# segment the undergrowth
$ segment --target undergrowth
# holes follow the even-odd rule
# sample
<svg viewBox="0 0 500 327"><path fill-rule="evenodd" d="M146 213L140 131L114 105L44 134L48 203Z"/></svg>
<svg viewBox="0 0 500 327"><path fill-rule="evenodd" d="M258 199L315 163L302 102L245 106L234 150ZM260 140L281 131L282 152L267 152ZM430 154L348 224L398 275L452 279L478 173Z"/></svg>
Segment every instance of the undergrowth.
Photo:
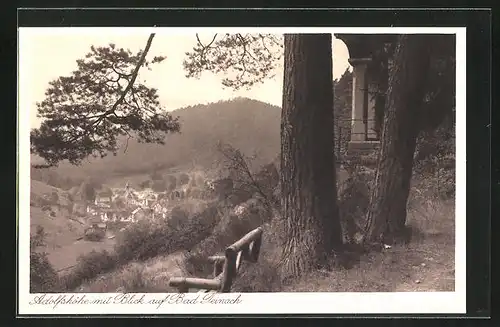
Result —
<svg viewBox="0 0 500 327"><path fill-rule="evenodd" d="M239 183L255 194L248 200L247 196L237 200L215 202L194 210L178 207L167 220L152 222L143 221L129 226L118 237L114 252L92 252L79 258L77 266L67 275L58 278L43 252L34 250L40 245L40 236L32 235L31 268L30 284L32 292L73 291L83 284L94 283L106 273L110 273L108 284L100 283L99 291L116 291L108 285L119 285L118 290L129 292L166 292L169 274L163 272L156 277L154 272L168 256L180 253L182 275L203 278L213 278L212 266L207 261L208 256L222 254L225 248L258 226L264 226L263 241L258 263L243 263L242 269L234 283L232 291L238 292L317 291L391 291L414 287L415 272L442 260L440 271L447 274L451 271L453 244L453 208L448 203L454 192L454 170L442 160L429 157L424 161L417 162L408 207L408 226L412 229L413 241L409 246L398 246L378 252L364 253L348 269L340 267L331 271L313 271L303 279L299 279L287 285L282 283L279 273L279 262L282 240L281 220L276 218L279 211L277 176L269 173L275 180L269 183L248 187L249 181ZM347 173L347 178L338 184L338 202L345 243L356 243L360 237L375 173L359 164L347 162L343 168ZM432 284L425 287L438 288L445 286ZM437 180L440 186L436 187Z"/></svg>

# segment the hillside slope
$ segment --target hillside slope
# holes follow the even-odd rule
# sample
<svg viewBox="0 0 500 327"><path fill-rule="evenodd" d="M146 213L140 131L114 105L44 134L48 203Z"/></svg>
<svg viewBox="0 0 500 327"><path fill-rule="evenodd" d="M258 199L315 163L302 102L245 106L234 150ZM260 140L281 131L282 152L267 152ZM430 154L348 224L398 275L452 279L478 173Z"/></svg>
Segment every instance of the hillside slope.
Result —
<svg viewBox="0 0 500 327"><path fill-rule="evenodd" d="M31 180L30 219L30 224L31 234L35 233L38 227L42 227L45 233L44 246L37 249L47 253L50 262L56 270L60 270L75 265L79 256L90 252L93 250L100 251L104 249L109 251L113 250L114 241L105 239L103 242L92 242L78 239L83 236L85 227L83 221L79 220L71 215L71 202L67 192L35 180Z"/></svg>
<svg viewBox="0 0 500 327"><path fill-rule="evenodd" d="M172 111L172 116L178 116L181 124L181 133L167 135L164 145L141 144L132 139L127 142L123 140L121 149L115 157L111 155L102 159L90 159L78 167L64 163L54 170L63 177L82 178L90 176L107 178L113 175L130 175L148 172L156 168L162 169L174 167L195 165L199 167L210 168L218 157L216 146L219 141L229 143L241 150L248 155L256 154L260 163L267 163L274 159L279 152L280 122L280 108L260 101L243 98L239 98L229 101L222 101L205 105L196 105Z"/></svg>
<svg viewBox="0 0 500 327"><path fill-rule="evenodd" d="M70 218L70 212L68 208L71 204L68 197L67 192L35 180L31 180L30 218L31 233L35 232L38 226L43 227L46 237L45 241L47 245L47 250L59 248L72 243L83 234L84 225ZM57 194L57 198L54 197L53 193Z"/></svg>

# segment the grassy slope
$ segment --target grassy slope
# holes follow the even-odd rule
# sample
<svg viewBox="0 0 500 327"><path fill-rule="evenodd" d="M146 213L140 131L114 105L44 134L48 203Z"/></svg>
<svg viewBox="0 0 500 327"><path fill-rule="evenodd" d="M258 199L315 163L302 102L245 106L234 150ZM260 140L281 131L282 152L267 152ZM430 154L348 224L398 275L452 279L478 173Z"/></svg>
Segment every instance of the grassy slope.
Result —
<svg viewBox="0 0 500 327"><path fill-rule="evenodd" d="M43 211L41 205L36 201L32 201L30 208L30 220L31 232L35 231L37 226L43 227L46 235L47 250L57 249L72 243L83 233L83 225L75 221L68 219L69 214L67 210L59 206L67 204L68 201L66 192L38 181L31 180L31 196L32 200L37 197L42 197L46 194L50 194L53 192L57 192L59 196L59 201L57 206L56 204L49 206L55 214L54 218L50 215L50 211Z"/></svg>
<svg viewBox="0 0 500 327"><path fill-rule="evenodd" d="M168 282L171 277L178 276L186 276L185 267L182 261L182 253L175 253L168 256L161 256L142 262L132 262L112 272L101 275L92 281L86 282L79 287L76 291L86 293L97 293L116 292L120 291L125 292L175 292L175 290L168 286Z"/></svg>
<svg viewBox="0 0 500 327"><path fill-rule="evenodd" d="M334 292L385 292L428 291L453 291L455 286L455 213L453 200L430 200L425 201L417 200L409 202L408 222L413 231L411 243L407 246L395 246L380 253L371 253L361 258L359 263L349 270L340 270L331 272L317 271L292 285L285 287L284 291L295 292L313 291Z"/></svg>
<svg viewBox="0 0 500 327"><path fill-rule="evenodd" d="M385 292L426 291L454 291L454 254L455 250L454 233L454 200L445 201L437 200L432 201L412 200L409 206L409 223L413 230L412 242L407 246L395 246L378 253L374 252L364 256L350 269L339 269L332 271L315 271L289 285L267 285L259 279L266 279L268 266L263 268L262 264L276 263L281 251L275 241L275 233L269 225L265 226L260 262L247 268L251 272L251 276L243 277L247 283L256 284L254 291L264 288L290 292ZM98 278L83 285L80 291L87 292L112 292L118 289L133 292L169 292L168 279L173 276L188 276L179 253L169 256L159 257L140 263L134 262L118 270L102 275Z"/></svg>

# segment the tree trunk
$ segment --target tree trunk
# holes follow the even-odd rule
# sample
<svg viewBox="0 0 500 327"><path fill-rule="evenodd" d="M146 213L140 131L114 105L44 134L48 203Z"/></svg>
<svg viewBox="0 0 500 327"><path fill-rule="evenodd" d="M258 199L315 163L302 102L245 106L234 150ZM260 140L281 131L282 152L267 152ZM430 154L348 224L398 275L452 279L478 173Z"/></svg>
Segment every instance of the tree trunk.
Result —
<svg viewBox="0 0 500 327"><path fill-rule="evenodd" d="M325 265L329 254L342 245L341 232L337 203L333 132L333 94L331 34L293 34L285 36L283 103L281 126L281 165L282 219L284 219L284 240L282 256L282 266L283 278L297 277L310 270Z"/></svg>
<svg viewBox="0 0 500 327"><path fill-rule="evenodd" d="M410 186L413 164L413 159L419 128L418 123L418 113L423 101L425 93L425 80L429 67L429 41L427 35L403 35L399 37L392 66L389 73L389 83L381 142L381 150L379 158L375 183L371 197L370 206L367 217L365 240L371 243L393 243L405 236L406 209Z"/></svg>

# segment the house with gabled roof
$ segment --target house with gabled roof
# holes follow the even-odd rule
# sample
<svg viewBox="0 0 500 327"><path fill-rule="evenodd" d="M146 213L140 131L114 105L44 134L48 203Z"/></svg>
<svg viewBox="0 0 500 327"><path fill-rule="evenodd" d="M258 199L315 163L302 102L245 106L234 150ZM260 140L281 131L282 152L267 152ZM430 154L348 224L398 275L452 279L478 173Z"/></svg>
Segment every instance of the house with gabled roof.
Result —
<svg viewBox="0 0 500 327"><path fill-rule="evenodd" d="M102 208L107 208L111 207L113 194L110 190L107 189L97 193L95 199L95 205Z"/></svg>

